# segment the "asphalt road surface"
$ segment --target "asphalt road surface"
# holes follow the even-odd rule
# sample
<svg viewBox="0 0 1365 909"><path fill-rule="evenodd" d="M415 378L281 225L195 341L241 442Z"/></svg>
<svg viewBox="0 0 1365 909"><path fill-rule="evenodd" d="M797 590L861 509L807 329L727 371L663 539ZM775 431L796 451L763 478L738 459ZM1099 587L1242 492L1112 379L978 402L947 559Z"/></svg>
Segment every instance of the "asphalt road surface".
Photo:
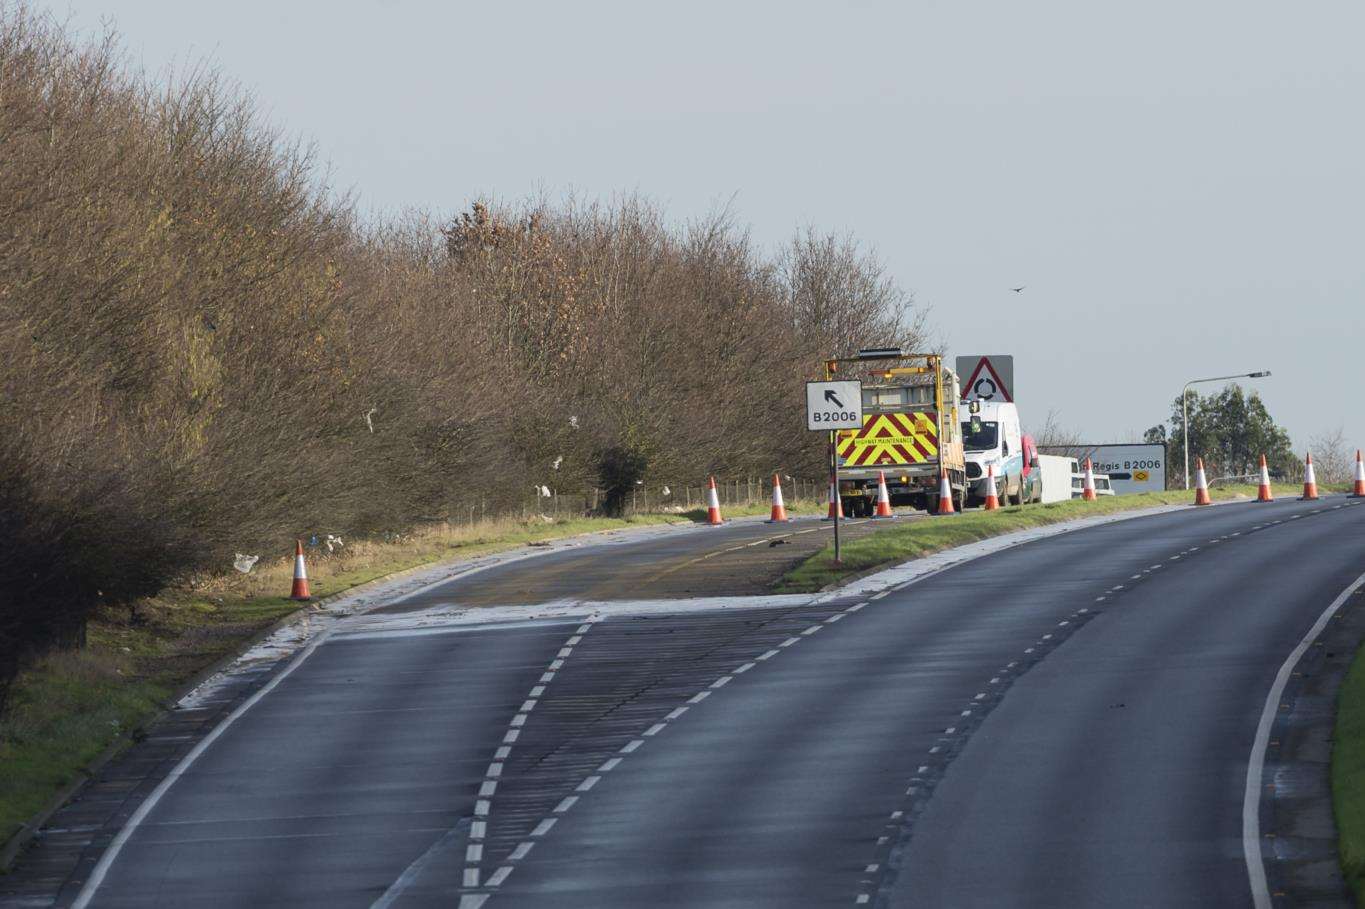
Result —
<svg viewBox="0 0 1365 909"><path fill-rule="evenodd" d="M121 834L82 894L93 906L517 906L546 907L735 906L1239 906L1253 903L1243 837L1248 765L1267 696L1285 661L1341 593L1365 571L1365 507L1340 497L1181 510L1058 535L991 554L875 597L845 597L809 604L476 627L339 631L277 674ZM531 559L499 581L527 572L527 589L548 592Z"/></svg>

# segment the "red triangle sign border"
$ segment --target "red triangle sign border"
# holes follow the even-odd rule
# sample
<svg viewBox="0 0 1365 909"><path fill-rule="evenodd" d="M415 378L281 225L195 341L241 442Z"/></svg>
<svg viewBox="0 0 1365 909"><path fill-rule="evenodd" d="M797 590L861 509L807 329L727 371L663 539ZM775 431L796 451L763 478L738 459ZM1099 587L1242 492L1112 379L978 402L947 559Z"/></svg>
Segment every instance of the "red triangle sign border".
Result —
<svg viewBox="0 0 1365 909"><path fill-rule="evenodd" d="M964 399L978 380L983 368L989 373L989 377L1000 391L1005 402L1012 403L1012 397L1009 390L1002 381L992 365L988 356L982 356L969 378L963 387Z"/></svg>

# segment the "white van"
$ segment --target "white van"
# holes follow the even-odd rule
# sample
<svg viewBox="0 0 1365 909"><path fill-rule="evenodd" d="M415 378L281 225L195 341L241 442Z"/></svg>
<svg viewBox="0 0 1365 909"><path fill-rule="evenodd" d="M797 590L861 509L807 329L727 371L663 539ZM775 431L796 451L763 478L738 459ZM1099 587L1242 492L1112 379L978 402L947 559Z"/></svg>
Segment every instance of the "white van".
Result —
<svg viewBox="0 0 1365 909"><path fill-rule="evenodd" d="M981 503L986 499L988 467L994 470L997 494L1002 503L1022 504L1039 496L1025 478L1033 453L1025 451L1026 446L1016 405L1002 402L971 402L963 408L962 425L969 502Z"/></svg>

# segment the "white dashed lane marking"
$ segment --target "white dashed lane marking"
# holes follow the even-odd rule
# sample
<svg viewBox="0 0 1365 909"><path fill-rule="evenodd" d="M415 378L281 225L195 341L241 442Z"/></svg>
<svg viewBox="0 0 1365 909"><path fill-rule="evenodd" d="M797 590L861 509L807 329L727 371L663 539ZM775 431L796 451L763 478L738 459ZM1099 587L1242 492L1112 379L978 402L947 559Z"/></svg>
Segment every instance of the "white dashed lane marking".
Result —
<svg viewBox="0 0 1365 909"><path fill-rule="evenodd" d="M619 766L624 756L630 754L645 744L645 740L663 733L671 723L682 717L689 709L734 680L735 676L748 672L822 629L865 607L890 591L855 604L794 635L755 659L716 679L643 733L642 738L632 740L619 749L618 756L610 758L598 767L597 772L578 782L575 792L587 793L600 783L604 775ZM508 857L507 864L500 866L480 887L478 867L465 870L465 888L468 892L461 895L460 909L478 909L508 879L517 862L528 856L536 838L546 836L558 818L551 816L541 820L532 831L529 838L521 842ZM592 626L588 624L581 627L559 652L536 688L510 724L514 727L523 725L554 675ZM502 763L510 753L507 745L515 741L518 730L514 728L509 731L487 776L495 777L501 775ZM579 795L565 797L553 810L553 815L564 815L579 801ZM471 830L471 839L482 841L486 833L486 824L479 820ZM467 862L473 864L481 860L483 852L481 842L477 851L472 842L467 854ZM485 818L489 813L489 801L476 802L475 814ZM897 810L890 817L897 821L904 813ZM875 872L879 865L868 866L870 873ZM971 714L969 710L963 712L964 717Z"/></svg>

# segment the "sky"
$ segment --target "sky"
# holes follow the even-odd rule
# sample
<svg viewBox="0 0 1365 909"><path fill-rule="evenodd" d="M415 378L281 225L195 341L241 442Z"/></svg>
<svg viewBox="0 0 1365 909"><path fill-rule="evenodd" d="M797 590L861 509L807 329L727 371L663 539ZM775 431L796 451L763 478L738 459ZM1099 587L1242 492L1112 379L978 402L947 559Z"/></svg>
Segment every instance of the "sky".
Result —
<svg viewBox="0 0 1365 909"><path fill-rule="evenodd" d="M876 252L929 318L949 354L1013 353L1017 400L1026 425L1040 426L1048 413L1092 442L1129 441L1164 418L1187 380L1269 369L1273 376L1250 382L1301 450L1312 436L1342 427L1351 446L1365 445L1365 316L1365 53L1365 4L1343 1L1074 2L618 3L365 2L72 0L47 7L85 34L113 22L131 59L153 74L207 59L257 97L276 126L315 145L337 188L354 191L364 210L381 215L414 207L449 214L484 196L513 201L542 193L597 198L639 191L683 222L729 204L759 243L773 248L803 225L852 233Z"/></svg>

